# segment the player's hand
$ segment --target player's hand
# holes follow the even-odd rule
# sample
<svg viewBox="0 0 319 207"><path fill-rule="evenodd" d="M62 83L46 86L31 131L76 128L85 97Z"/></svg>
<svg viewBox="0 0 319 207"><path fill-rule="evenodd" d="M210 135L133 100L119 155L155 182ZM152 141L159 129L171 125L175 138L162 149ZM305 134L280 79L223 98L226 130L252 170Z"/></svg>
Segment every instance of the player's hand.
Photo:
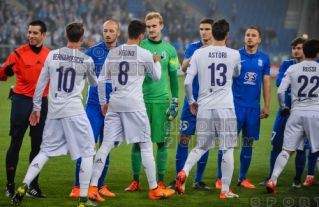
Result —
<svg viewBox="0 0 319 207"><path fill-rule="evenodd" d="M190 110L192 114L196 116L198 111L198 103L196 102L193 103L188 106L190 106Z"/></svg>
<svg viewBox="0 0 319 207"><path fill-rule="evenodd" d="M12 63L8 65L4 68L4 72L7 76L12 77L14 75L13 66L15 65L15 61L14 63Z"/></svg>
<svg viewBox="0 0 319 207"><path fill-rule="evenodd" d="M172 102L168 109L166 111L166 115L168 116L168 120L171 121L177 116L178 112L178 98L174 97L172 98Z"/></svg>
<svg viewBox="0 0 319 207"><path fill-rule="evenodd" d="M31 126L35 126L38 122L39 124L40 116L40 111L34 111L34 109L31 113L31 114L29 118L30 124Z"/></svg>
<svg viewBox="0 0 319 207"><path fill-rule="evenodd" d="M105 116L107 112L108 108L108 104L107 103L103 105L101 105L101 109L103 116Z"/></svg>
<svg viewBox="0 0 319 207"><path fill-rule="evenodd" d="M265 108L262 108L260 116L260 119L267 118L268 118L269 114L269 108L267 107L263 107Z"/></svg>
<svg viewBox="0 0 319 207"><path fill-rule="evenodd" d="M288 116L290 113L290 108L286 106L285 105L282 109L281 107L281 114L280 115L284 117L284 116Z"/></svg>
<svg viewBox="0 0 319 207"><path fill-rule="evenodd" d="M159 62L161 60L161 56L160 56L155 53L154 52L153 57L154 62Z"/></svg>

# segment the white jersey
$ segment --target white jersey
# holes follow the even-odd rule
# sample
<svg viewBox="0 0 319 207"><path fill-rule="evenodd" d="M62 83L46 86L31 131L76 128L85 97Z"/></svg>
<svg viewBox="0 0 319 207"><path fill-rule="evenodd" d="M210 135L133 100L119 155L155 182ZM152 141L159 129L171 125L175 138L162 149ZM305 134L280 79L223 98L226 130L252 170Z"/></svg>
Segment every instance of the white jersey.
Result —
<svg viewBox="0 0 319 207"><path fill-rule="evenodd" d="M50 81L49 88L49 97L48 102L49 102L47 118L52 119L62 118L85 113L82 101L82 91L84 87L86 78L91 86L97 86L97 79L94 70L94 63L91 57L86 55L78 49L72 49L65 47L57 49L50 52L47 57L36 86L35 94L33 98L34 108L35 111L41 111L41 102L42 94L49 80Z"/></svg>
<svg viewBox="0 0 319 207"><path fill-rule="evenodd" d="M99 100L101 105L106 104L105 85L108 77L111 76L112 82L112 90L109 102L108 111L115 112L133 112L146 110L142 90L142 86L146 71L154 81L158 81L161 76L161 66L159 62L154 64L153 56L150 52L136 45L129 45L125 44L111 50L110 51L104 63L103 68L98 79L98 88Z"/></svg>
<svg viewBox="0 0 319 207"><path fill-rule="evenodd" d="M193 55L187 70L187 74L194 76L198 75L199 88L198 105L203 109L211 109L230 108L234 108L233 97L231 85L233 76L237 77L240 73L241 66L240 61L240 55L238 51L229 48L225 46L207 46L207 47L196 50ZM186 82L187 78L185 81L185 86L189 103L194 101L192 95L192 91L187 89Z"/></svg>
<svg viewBox="0 0 319 207"><path fill-rule="evenodd" d="M291 110L308 110L319 111L319 63L313 61L309 61L305 60L297 64L290 66L287 70L278 89L278 94L279 102L280 106L284 106L284 93L288 88L291 84Z"/></svg>

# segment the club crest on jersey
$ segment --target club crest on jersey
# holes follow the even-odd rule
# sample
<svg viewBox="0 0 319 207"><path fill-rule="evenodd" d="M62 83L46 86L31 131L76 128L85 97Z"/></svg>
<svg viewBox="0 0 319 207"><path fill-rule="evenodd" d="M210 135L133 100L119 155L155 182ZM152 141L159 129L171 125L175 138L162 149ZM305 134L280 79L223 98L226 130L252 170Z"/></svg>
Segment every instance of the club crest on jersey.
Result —
<svg viewBox="0 0 319 207"><path fill-rule="evenodd" d="M161 55L161 59L166 59L167 54L166 53L164 50Z"/></svg>
<svg viewBox="0 0 319 207"><path fill-rule="evenodd" d="M257 75L256 73L252 72L246 72L244 78L245 81L244 84L256 85Z"/></svg>
<svg viewBox="0 0 319 207"><path fill-rule="evenodd" d="M262 66L263 64L263 63L262 59L258 59L258 66Z"/></svg>

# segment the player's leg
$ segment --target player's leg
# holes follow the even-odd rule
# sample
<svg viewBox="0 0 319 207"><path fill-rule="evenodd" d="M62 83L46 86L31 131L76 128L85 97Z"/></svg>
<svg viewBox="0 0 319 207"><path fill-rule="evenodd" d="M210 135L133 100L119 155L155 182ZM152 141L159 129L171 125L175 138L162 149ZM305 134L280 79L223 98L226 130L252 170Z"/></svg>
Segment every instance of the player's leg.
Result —
<svg viewBox="0 0 319 207"><path fill-rule="evenodd" d="M308 145L309 152L308 153L308 171L306 179L304 183L302 184L305 186L312 186L314 181L314 173L317 160L317 155L316 153L312 153L310 148L312 148Z"/></svg>
<svg viewBox="0 0 319 207"><path fill-rule="evenodd" d="M10 145L7 151L6 156L6 172L7 180L5 196L10 198L14 195L15 191L15 185L14 181L19 158L19 154L22 144L24 135L29 125L29 117L33 106L32 99L19 95L15 94L12 99L11 105L10 128L10 134L11 138Z"/></svg>
<svg viewBox="0 0 319 207"><path fill-rule="evenodd" d="M174 190L167 190L162 188L157 184L156 179L156 170L153 153L153 147L150 136L150 126L148 117L146 111L138 111L136 112L126 113L122 113L121 117L123 121L124 135L127 144L133 143L137 143L140 147L142 162L147 178L149 185L149 198L155 200L171 197L175 192Z"/></svg>
<svg viewBox="0 0 319 207"><path fill-rule="evenodd" d="M62 155L66 155L67 151L66 140L63 139L64 135L64 132L62 128L62 121L53 119L48 119L46 122L43 135L43 140L41 144L41 149L38 155L34 158L29 167L25 177L21 186L17 189L15 194L12 198L12 203L16 205L20 205L25 194L26 194L31 182L39 173L44 165L49 159L49 157L53 156Z"/></svg>
<svg viewBox="0 0 319 207"><path fill-rule="evenodd" d="M114 142L117 141L121 141L123 140L123 136L122 121L119 113L108 112L106 115L105 119L104 132L104 136L103 141L96 155L94 160L93 171L91 181L91 185L89 189L88 195L91 199L99 201L104 201L104 199L99 195L98 190L98 181L101 175L105 165L105 161L111 150L114 146Z"/></svg>
<svg viewBox="0 0 319 207"><path fill-rule="evenodd" d="M292 187L295 188L301 188L301 178L305 167L306 159L306 150L304 148L304 142L302 142L300 147L296 149L295 165L295 169L296 173L293 182Z"/></svg>
<svg viewBox="0 0 319 207"><path fill-rule="evenodd" d="M78 205L79 206L86 204L87 202L91 202L88 198L88 192L90 180L92 173L93 156L95 155L95 145L93 132L90 123L86 114L77 115L68 117L61 119L62 127L65 134L65 138L67 147L70 152L71 158L73 161L81 157L81 163L79 175L80 189L80 193Z"/></svg>
<svg viewBox="0 0 319 207"><path fill-rule="evenodd" d="M166 188L164 184L164 178L166 170L168 159L168 154L167 145L166 143L170 141L170 123L166 115L166 110L169 106L169 104L167 103L160 103L156 104L153 104L151 115L152 119L150 122L151 126L151 136L152 142L157 144L156 159L155 157L156 162L157 178L158 185L162 188Z"/></svg>
<svg viewBox="0 0 319 207"><path fill-rule="evenodd" d="M133 180L131 184L126 188L125 187L125 191L130 192L139 191L141 188L139 180L139 177L141 169L142 161L140 147L137 143L133 143L132 145L131 154L131 164L133 175ZM148 117L151 124L152 124L153 118L152 116L153 104L149 103L145 103L145 105Z"/></svg>
<svg viewBox="0 0 319 207"><path fill-rule="evenodd" d="M46 118L48 109L48 99L46 98L42 98L41 112L40 116L40 120L38 124L34 126L30 126L30 134L29 134L31 138L31 150L29 158L29 162L31 163L32 161L39 152L42 141L43 130L45 125ZM47 196L42 193L38 183L39 173L30 184L28 191L26 195L29 196L43 198Z"/></svg>
<svg viewBox="0 0 319 207"><path fill-rule="evenodd" d="M224 127L219 127L216 124L215 128L217 131L219 139L219 150L223 150L223 155L221 164L222 178L222 186L220 194L220 198L224 199L227 198L235 198L240 197L235 194L230 190L229 186L230 186L234 169L234 147L238 146L237 137L238 132L237 125L237 121L234 109L224 109L222 110L213 110L213 114L217 119L215 120L222 123Z"/></svg>
<svg viewBox="0 0 319 207"><path fill-rule="evenodd" d="M184 166L182 170L178 173L176 181L176 189L179 194L183 194L185 190L185 183L190 171L192 168L208 150L208 149L213 147L214 145L214 138L216 138L212 135L214 134L211 130L206 128L207 129L202 130L198 129L197 136L197 144L194 149L190 152L188 156ZM197 118L197 122L204 121L202 122L208 123L212 116L212 110L208 110L200 109L198 111ZM209 126L209 124L206 125Z"/></svg>
<svg viewBox="0 0 319 207"><path fill-rule="evenodd" d="M281 112L282 111L278 110L276 116L273 127L273 130L271 140L272 148L270 152L270 165L269 174L265 179L263 182L259 183L259 185L266 186L271 175L272 174L275 162L278 156L282 150L283 140L285 127L287 120L289 116L281 116Z"/></svg>
<svg viewBox="0 0 319 207"><path fill-rule="evenodd" d="M258 108L245 108L246 112L245 123L243 126L242 131L242 147L240 157L240 172L238 180L238 186L243 186L243 187L252 189L256 187L252 184L250 182L247 178L247 173L252 159L252 155L253 143L255 140L259 140L260 120L260 109Z"/></svg>
<svg viewBox="0 0 319 207"><path fill-rule="evenodd" d="M300 112L292 111L286 125L284 136L283 149L281 153L277 157L272 175L266 186L268 193L275 193L276 191L276 186L277 180L282 171L286 165L289 159L293 153L297 148L299 145L303 140L304 130Z"/></svg>

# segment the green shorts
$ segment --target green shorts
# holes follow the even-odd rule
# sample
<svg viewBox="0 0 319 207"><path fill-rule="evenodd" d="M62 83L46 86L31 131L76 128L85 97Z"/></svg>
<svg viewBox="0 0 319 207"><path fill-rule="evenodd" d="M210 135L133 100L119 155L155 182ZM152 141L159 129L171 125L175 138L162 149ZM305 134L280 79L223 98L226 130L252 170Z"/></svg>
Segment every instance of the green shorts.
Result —
<svg viewBox="0 0 319 207"><path fill-rule="evenodd" d="M145 104L146 108L148 117L150 122L151 130L151 139L153 143L161 143L169 141L169 129L170 123L166 114L166 111L169 106L169 103L147 103Z"/></svg>

